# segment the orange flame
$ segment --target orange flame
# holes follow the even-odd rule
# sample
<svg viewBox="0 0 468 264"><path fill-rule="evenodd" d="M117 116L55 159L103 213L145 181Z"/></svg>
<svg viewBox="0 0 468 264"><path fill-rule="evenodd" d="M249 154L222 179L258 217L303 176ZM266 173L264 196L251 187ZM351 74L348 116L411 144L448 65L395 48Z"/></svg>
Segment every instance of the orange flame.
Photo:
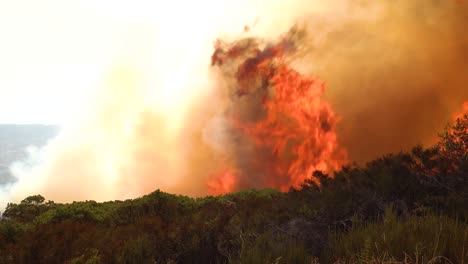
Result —
<svg viewBox="0 0 468 264"><path fill-rule="evenodd" d="M458 112L453 115L453 120L460 119L458 118L463 118L463 116L468 114L468 101L467 101L463 103L461 108Z"/></svg>
<svg viewBox="0 0 468 264"><path fill-rule="evenodd" d="M235 172L229 169L224 169L224 170L214 175L210 179L207 184L209 191L210 194L215 195L219 195L231 192L234 188L236 184L237 180L237 176L236 176Z"/></svg>
<svg viewBox="0 0 468 264"><path fill-rule="evenodd" d="M326 86L317 79L302 75L287 65L287 57L296 51L295 39L287 37L277 44L259 48L259 43L253 39L243 40L225 48L219 40L212 58L212 65L218 66L226 77L234 79L234 96L232 100L232 107L225 113L232 127L232 138L241 138L235 157L238 174L220 175L214 178L221 182L226 179L237 184L222 184L223 188L218 188L212 193L224 193L238 189L256 187L273 187L284 191L293 186L298 186L306 179L311 178L314 171L319 170L330 173L340 168L347 160L346 153L338 144L335 128L338 119L327 102L322 97ZM244 145L248 145L249 152L244 151ZM226 190L225 186L232 186ZM237 177L235 181L231 177Z"/></svg>

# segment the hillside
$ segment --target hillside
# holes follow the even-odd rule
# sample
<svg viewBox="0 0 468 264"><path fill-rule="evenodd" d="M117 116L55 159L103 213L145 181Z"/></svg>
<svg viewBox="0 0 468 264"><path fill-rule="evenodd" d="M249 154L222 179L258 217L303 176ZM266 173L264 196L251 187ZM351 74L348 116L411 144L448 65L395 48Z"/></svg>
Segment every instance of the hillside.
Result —
<svg viewBox="0 0 468 264"><path fill-rule="evenodd" d="M99 203L92 201L86 201L63 204L47 201L40 195L29 196L20 203L8 205L0 223L0 263L233 263L464 263L468 261L468 114L442 133L438 145L427 148L416 146L411 151L385 155L362 166L354 165L344 167L332 176L317 171L298 188L283 192L272 189L248 190L216 197L193 198L165 193L159 190L137 199Z"/></svg>

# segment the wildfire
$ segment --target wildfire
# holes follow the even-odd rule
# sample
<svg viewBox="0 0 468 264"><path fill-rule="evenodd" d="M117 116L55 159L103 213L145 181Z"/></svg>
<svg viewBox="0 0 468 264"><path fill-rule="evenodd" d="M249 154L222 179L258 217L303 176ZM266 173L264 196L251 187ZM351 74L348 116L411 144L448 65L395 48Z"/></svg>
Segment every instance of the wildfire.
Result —
<svg viewBox="0 0 468 264"><path fill-rule="evenodd" d="M235 186L237 181L237 177L235 172L229 169L224 169L221 173L217 173L211 177L211 180L207 183L209 191L212 195L219 195L224 194L230 192L234 189Z"/></svg>
<svg viewBox="0 0 468 264"><path fill-rule="evenodd" d="M468 115L468 101L467 101L463 103L461 108L458 112L453 115L453 120L460 119L458 118L463 118L464 115Z"/></svg>
<svg viewBox="0 0 468 264"><path fill-rule="evenodd" d="M233 148L234 158L233 166L238 173L226 176L225 172L214 177L214 182L222 182L229 179L229 184L218 184L219 188L212 188L216 185L209 185L213 194L225 193L237 189L257 187L273 187L284 191L293 186L297 186L312 175L315 169L330 173L336 170L346 162L346 153L338 144L335 128L338 120L331 107L322 97L326 86L318 79L302 75L288 65L288 58L298 50L297 45L301 35L296 31L292 31L277 43L262 45L258 40L250 38L233 43L216 42L211 65L219 68L223 76L233 84L228 87L232 93L230 106L224 114L230 127L229 135L235 143Z"/></svg>

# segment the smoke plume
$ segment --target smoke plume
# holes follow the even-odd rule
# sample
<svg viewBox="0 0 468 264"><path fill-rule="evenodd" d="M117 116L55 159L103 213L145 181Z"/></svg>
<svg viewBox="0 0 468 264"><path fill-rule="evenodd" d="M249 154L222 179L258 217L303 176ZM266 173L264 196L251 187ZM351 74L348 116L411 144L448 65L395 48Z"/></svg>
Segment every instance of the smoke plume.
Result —
<svg viewBox="0 0 468 264"><path fill-rule="evenodd" d="M466 1L423 1L419 0L405 1L381 1L377 4L360 0L362 6L375 6L378 14L373 21L349 21L328 32L326 36L309 42L311 51L303 62L307 70L326 82L329 88L327 96L337 114L343 118L338 125L338 133L352 160L361 163L388 152L394 152L406 149L416 144L432 145L437 136L451 120L451 116L468 97L468 37L463 26L468 24L468 7ZM316 21L315 28L320 27L324 22ZM307 65L309 61L314 65Z"/></svg>
<svg viewBox="0 0 468 264"><path fill-rule="evenodd" d="M41 153L42 162L36 166L15 166L14 173L18 181L1 193L14 202L36 192L56 201L122 199L135 197L159 188L164 191L195 196L249 188L274 187L284 189L308 177L313 169L335 170L347 160L364 162L378 155L407 148L418 143L430 144L462 102L468 100L468 36L465 32L468 21L467 3L447 0L413 0L377 1L365 0L301 1L258 1L238 1L220 4L215 1L200 2L189 7L185 1L163 10L154 16L172 13L173 17L157 20L161 25L154 40L144 38L145 43L129 43L127 51L117 55L92 100L80 105L82 113L79 117L71 117L68 126ZM313 98L312 103L289 98L291 92L300 92L301 98ZM290 36L291 28L301 29L306 34ZM302 89L291 78L301 79L307 88ZM295 104L314 104L313 110Z"/></svg>
<svg viewBox="0 0 468 264"><path fill-rule="evenodd" d="M221 75L225 80L229 101L223 115L215 117L216 123L214 128L205 129L207 141L216 135L223 134L224 141L219 144L220 154L232 163L231 168L223 169L210 185L212 193L223 193L238 189L273 187L284 190L292 186L297 186L310 177L315 170L321 170L325 172L333 172L346 162L346 153L339 149L335 129L337 119L329 104L323 100L324 85L320 80L303 76L288 66L288 59L296 53L305 33L297 28L293 28L276 43L261 43L258 39L248 38L232 43L217 42L211 65L221 68ZM231 186L223 184L227 181Z"/></svg>

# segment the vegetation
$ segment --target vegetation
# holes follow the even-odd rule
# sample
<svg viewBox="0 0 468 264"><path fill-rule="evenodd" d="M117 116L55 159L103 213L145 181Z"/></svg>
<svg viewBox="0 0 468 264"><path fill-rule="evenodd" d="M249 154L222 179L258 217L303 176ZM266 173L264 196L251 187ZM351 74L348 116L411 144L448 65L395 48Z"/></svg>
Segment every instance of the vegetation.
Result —
<svg viewBox="0 0 468 264"><path fill-rule="evenodd" d="M332 236L326 259L329 263L338 258L342 258L358 262L364 260L397 261L401 261L415 263L425 263L450 260L453 263L466 263L466 246L468 246L468 228L466 224L448 217L444 216L430 214L423 217L411 216L404 220L399 219L391 210L387 210L383 222L375 223L357 223L353 231L345 234Z"/></svg>
<svg viewBox="0 0 468 264"><path fill-rule="evenodd" d="M331 177L318 171L299 187L285 193L270 189L260 190L249 190L217 197L210 196L196 199L164 193L159 190L138 199L100 203L90 201L61 204L47 201L41 195L29 196L18 204L9 203L0 222L0 263L211 263L468 263L468 116L464 116L442 134L439 143L431 148L415 147L411 151L387 155L373 161L362 167L355 165L345 167Z"/></svg>

